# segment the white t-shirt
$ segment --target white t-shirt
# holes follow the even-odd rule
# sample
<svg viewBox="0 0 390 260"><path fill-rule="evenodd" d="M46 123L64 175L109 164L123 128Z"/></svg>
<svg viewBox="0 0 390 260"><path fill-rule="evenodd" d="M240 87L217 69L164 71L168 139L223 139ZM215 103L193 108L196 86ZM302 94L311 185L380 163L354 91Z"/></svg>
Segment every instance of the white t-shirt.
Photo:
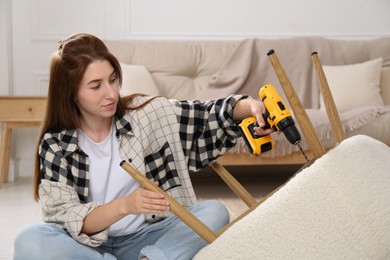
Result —
<svg viewBox="0 0 390 260"><path fill-rule="evenodd" d="M117 198L126 196L141 186L120 166L121 159L119 153L119 142L115 135L114 125L112 125L111 131L105 140L99 143L92 141L85 133L78 129L78 143L81 149L89 156L90 164L89 168L90 178L88 200L88 202L94 201L103 204L107 203ZM146 225L147 225L144 214L136 215L130 214L110 226L108 236L121 236L130 234L136 232Z"/></svg>

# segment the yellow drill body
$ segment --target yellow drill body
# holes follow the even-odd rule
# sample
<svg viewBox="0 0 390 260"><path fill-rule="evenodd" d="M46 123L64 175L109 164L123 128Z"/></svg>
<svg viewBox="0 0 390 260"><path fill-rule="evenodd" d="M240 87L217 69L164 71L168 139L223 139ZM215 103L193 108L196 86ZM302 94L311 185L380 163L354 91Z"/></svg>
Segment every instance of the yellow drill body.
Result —
<svg viewBox="0 0 390 260"><path fill-rule="evenodd" d="M265 107L266 112L263 116L266 126L263 128L271 128L275 131L279 131L284 133L289 142L295 145L300 145L301 137L295 125L295 123L289 110L275 89L271 84L267 84L259 90L259 96ZM247 146L252 154L257 155L268 151L274 148L274 142L271 135L260 136L254 135L253 127L258 126L255 117L250 117L243 120L239 125L240 130Z"/></svg>
<svg viewBox="0 0 390 260"><path fill-rule="evenodd" d="M264 115L264 119L266 124L266 128L271 128L275 131L282 131L280 124L287 118L291 117L291 114L289 110L285 105L281 98L275 89L272 85L269 84L262 87L259 92L259 96L264 105L266 109L266 114Z"/></svg>

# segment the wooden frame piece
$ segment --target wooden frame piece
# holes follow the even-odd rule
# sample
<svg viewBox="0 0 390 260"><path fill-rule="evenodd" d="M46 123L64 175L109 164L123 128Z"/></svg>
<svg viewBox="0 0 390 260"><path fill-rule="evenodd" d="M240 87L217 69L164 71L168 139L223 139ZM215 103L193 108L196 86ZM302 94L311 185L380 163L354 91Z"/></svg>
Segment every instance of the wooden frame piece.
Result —
<svg viewBox="0 0 390 260"><path fill-rule="evenodd" d="M317 52L312 52L312 60L316 71L317 79L325 106L327 114L331 127L332 131L335 136L336 142L339 143L346 138L346 134L342 125L339 114L329 87L320 59Z"/></svg>
<svg viewBox="0 0 390 260"><path fill-rule="evenodd" d="M267 54L273 67L276 74L283 89L300 127L302 132L306 139L310 148L313 153L314 158L318 158L327 152L326 151L321 143L307 114L297 95L280 62L274 50L270 50Z"/></svg>
<svg viewBox="0 0 390 260"><path fill-rule="evenodd" d="M218 236L218 235L211 230L197 218L192 214L184 207L168 194L158 187L150 180L143 175L137 170L128 163L126 161L122 161L120 165L144 188L151 191L157 192L163 195L165 199L167 199L170 204L170 209L173 213L198 234L209 243L213 242Z"/></svg>

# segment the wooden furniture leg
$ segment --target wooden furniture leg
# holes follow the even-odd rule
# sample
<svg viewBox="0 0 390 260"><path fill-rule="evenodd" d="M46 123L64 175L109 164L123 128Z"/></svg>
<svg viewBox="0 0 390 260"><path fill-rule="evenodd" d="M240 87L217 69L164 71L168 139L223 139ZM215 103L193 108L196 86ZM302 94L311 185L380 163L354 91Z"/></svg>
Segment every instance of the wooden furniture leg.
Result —
<svg viewBox="0 0 390 260"><path fill-rule="evenodd" d="M317 77L318 82L322 96L326 109L327 114L332 130L332 131L335 136L336 142L339 143L345 139L346 135L342 124L332 95L322 66L317 52L312 52L312 59L316 71Z"/></svg>
<svg viewBox="0 0 390 260"><path fill-rule="evenodd" d="M2 134L0 152L0 190L3 182L8 182L10 157L11 147L12 133L12 129L17 128L22 128L39 127L41 123L40 121L33 120L24 122L20 121L2 121Z"/></svg>
<svg viewBox="0 0 390 260"><path fill-rule="evenodd" d="M135 180L141 184L141 186L148 190L158 192L164 196L164 198L168 200L170 204L170 210L179 218L199 235L209 243L213 242L218 236L218 235L210 229L178 202L165 192L159 188L151 181L144 176L137 170L128 163L122 160L121 165Z"/></svg>
<svg viewBox="0 0 390 260"><path fill-rule="evenodd" d="M274 50L270 50L267 54L278 78L297 120L302 132L305 137L308 144L312 151L315 158L319 158L326 152L315 132L314 128L295 91L282 66Z"/></svg>
<svg viewBox="0 0 390 260"><path fill-rule="evenodd" d="M257 202L255 198L234 178L222 165L217 162L214 162L211 166L225 182L236 195L249 207L250 207L254 206Z"/></svg>
<svg viewBox="0 0 390 260"><path fill-rule="evenodd" d="M1 141L0 158L0 188L1 188L3 180L6 182L8 181L9 161L10 157L10 149L12 134L11 128L9 126L7 122L3 122L2 125L2 137Z"/></svg>

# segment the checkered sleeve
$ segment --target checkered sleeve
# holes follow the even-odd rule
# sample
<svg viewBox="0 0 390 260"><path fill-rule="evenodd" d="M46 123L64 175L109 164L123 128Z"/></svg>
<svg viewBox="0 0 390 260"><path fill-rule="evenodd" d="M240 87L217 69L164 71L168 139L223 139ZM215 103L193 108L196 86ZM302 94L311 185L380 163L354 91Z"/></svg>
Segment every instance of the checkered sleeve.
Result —
<svg viewBox="0 0 390 260"><path fill-rule="evenodd" d="M69 164L65 157L59 141L50 134L46 134L42 139L39 149L40 163L41 182L39 186L39 200L42 210L43 219L45 222L56 223L62 225L74 239L84 244L95 247L100 245L107 239L108 235L107 230L98 233L91 236L81 233L83 222L86 216L100 204L96 203L82 203L80 200L80 195L77 191L77 181L74 181L79 172L72 174L73 166Z"/></svg>
<svg viewBox="0 0 390 260"><path fill-rule="evenodd" d="M83 244L94 247L99 246L108 239L108 229L97 233L90 236L83 233L81 231L85 217L93 210L99 206L99 204L95 202L87 203L84 204L79 202L78 196L74 189L64 183L45 180L42 181L39 187L40 202L42 210L43 220L50 223L56 223L63 226L75 240Z"/></svg>
<svg viewBox="0 0 390 260"><path fill-rule="evenodd" d="M62 182L74 187L78 194L81 201L85 202L88 195L88 186L87 155L78 148L78 142L76 132L75 130L64 130L60 132L46 133L42 139L39 148L40 163L41 177L49 180Z"/></svg>
<svg viewBox="0 0 390 260"><path fill-rule="evenodd" d="M233 110L238 100L249 97L242 95L232 95L227 98L203 102L197 101L176 101L177 114L180 127L180 136L183 146L183 150L188 162L189 169L195 171L205 167L214 161L237 143L237 138L241 136L238 127L233 120Z"/></svg>

